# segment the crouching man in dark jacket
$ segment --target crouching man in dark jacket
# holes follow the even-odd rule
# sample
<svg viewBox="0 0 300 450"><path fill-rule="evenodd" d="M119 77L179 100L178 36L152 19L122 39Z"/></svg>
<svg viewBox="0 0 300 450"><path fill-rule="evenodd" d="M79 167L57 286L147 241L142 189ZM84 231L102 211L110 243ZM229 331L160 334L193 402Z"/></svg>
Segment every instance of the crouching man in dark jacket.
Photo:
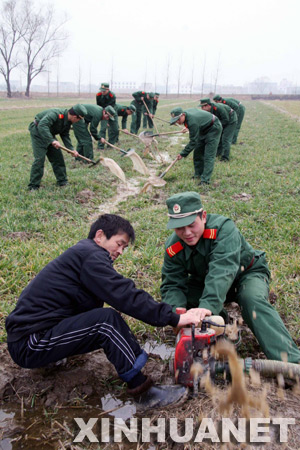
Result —
<svg viewBox="0 0 300 450"><path fill-rule="evenodd" d="M141 371L149 357L141 347L118 311L155 326L198 324L200 319L199 309L193 309L180 316L172 312L172 306L165 303L157 303L146 291L136 288L133 281L120 275L113 267L113 263L122 253L129 243L134 241L135 235L133 228L128 221L117 215L103 214L92 225L87 239L82 240L49 263L29 284L22 292L15 308L6 319L8 348L12 358L20 367L33 368L43 367L69 356L86 353L103 348L108 359L115 367L120 378L128 384L127 392L143 405L162 406L178 401L185 393L185 388L180 386L154 386L150 377L146 377ZM111 306L104 308L104 302Z"/></svg>

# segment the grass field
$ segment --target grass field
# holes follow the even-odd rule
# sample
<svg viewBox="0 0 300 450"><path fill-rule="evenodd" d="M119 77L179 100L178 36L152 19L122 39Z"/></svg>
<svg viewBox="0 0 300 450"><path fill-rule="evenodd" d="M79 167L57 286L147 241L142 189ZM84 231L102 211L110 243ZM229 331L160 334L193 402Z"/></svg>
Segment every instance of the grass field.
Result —
<svg viewBox="0 0 300 450"><path fill-rule="evenodd" d="M171 194L188 190L195 190L202 194L204 206L208 212L219 213L232 218L252 245L256 248L266 251L272 274L271 288L275 305L295 339L300 338L300 308L299 304L300 282L300 201L300 156L299 147L300 125L297 121L259 102L246 102L246 114L237 145L233 146L230 165L216 162L211 185L208 192L203 192L192 178L192 156L178 162L166 176L166 186L146 194L129 196L117 204L117 189L121 183L101 165L90 169L65 154L69 183L65 189L57 188L51 167L47 161L41 190L29 193L27 189L30 169L33 160L28 127L36 113L50 106L71 106L75 102L93 103L93 100L67 99L48 99L29 101L0 101L0 155L1 211L0 286L1 300L0 311L1 321L0 340L5 341L4 319L13 308L20 293L31 279L50 261L79 240L86 237L92 220L99 214L99 206L111 202L112 197L117 205L114 211L129 219L135 226L137 237L135 246L129 249L116 263L116 268L123 274L134 279L138 287L145 288L159 301L160 272L164 251L163 244L169 234L165 227L167 222L165 200ZM129 182L143 186L147 179L133 171L130 159L121 157L116 150L105 150L104 156L113 157L123 169ZM176 139L159 139L159 151L168 152L171 160L177 155L188 137ZM173 99L160 101L157 116L168 120L170 108L179 103L188 107L195 106L199 103ZM121 145L126 149L133 147L142 155L143 146L132 138L120 134ZM300 116L300 102L285 102L287 110ZM149 156L144 161L159 173L164 167L153 163ZM156 122L160 130L172 131L168 124ZM86 189L91 191L89 197L82 200L81 193ZM144 326L130 320L134 330ZM120 190L126 193L126 185Z"/></svg>

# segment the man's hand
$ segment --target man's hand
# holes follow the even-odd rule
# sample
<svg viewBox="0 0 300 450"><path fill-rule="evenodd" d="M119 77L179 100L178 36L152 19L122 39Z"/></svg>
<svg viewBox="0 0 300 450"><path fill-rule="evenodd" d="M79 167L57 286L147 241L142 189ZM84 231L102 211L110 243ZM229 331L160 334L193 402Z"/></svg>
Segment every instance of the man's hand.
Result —
<svg viewBox="0 0 300 450"><path fill-rule="evenodd" d="M129 134L129 131L126 129L121 130L126 134Z"/></svg>
<svg viewBox="0 0 300 450"><path fill-rule="evenodd" d="M181 160L183 158L179 153L176 158L177 160Z"/></svg>
<svg viewBox="0 0 300 450"><path fill-rule="evenodd" d="M75 157L79 157L80 156L78 152L75 150L73 150L73 156Z"/></svg>
<svg viewBox="0 0 300 450"><path fill-rule="evenodd" d="M53 141L52 142L52 146L53 146L57 149L61 147L61 145L59 141L55 140Z"/></svg>
<svg viewBox="0 0 300 450"><path fill-rule="evenodd" d="M189 132L188 128L184 127L181 131L182 133L186 133Z"/></svg>
<svg viewBox="0 0 300 450"><path fill-rule="evenodd" d="M207 316L211 316L212 314L213 313L209 310L204 308L194 308L189 310L185 313L180 315L180 318L178 323L177 326L181 327L185 325L192 324L198 325L200 321L201 321Z"/></svg>
<svg viewBox="0 0 300 450"><path fill-rule="evenodd" d="M105 144L106 142L105 138L101 138L100 140L102 144Z"/></svg>

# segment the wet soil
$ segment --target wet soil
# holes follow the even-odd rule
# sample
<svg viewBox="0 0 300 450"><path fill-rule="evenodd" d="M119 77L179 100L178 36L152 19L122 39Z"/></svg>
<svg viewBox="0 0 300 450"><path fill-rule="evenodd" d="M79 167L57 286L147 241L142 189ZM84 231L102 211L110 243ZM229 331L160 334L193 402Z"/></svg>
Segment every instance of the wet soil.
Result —
<svg viewBox="0 0 300 450"><path fill-rule="evenodd" d="M114 368L107 360L101 349L86 355L76 356L68 359L66 365L32 370L19 368L10 358L5 344L0 344L0 373L0 450L39 449L92 449L155 450L228 449L245 448L252 449L300 449L300 393L295 390L295 385L283 390L274 381L266 380L251 385L249 378L245 382L249 396L264 404L264 395L270 411L269 417L295 418L296 424L289 427L288 443L280 445L277 430L270 431L271 442L263 445L251 445L217 444L209 442L184 444L175 443L166 431L166 442L131 443L127 440L121 443L115 443L112 436L109 443L91 443L86 439L81 443L73 442L80 430L74 418L81 418L87 423L90 418L109 418L110 421L120 417L125 421L133 417L149 418L154 425L159 417L168 420L175 417L182 428L186 418L193 418L196 431L203 417L211 418L216 426L221 420L222 416L232 418L243 417L240 406L233 405L230 413L223 414L218 405L229 385L222 379L218 381L213 389L208 390L203 387L195 398L190 396L183 404L167 409L138 412L132 399L127 397L125 385L118 378ZM169 363L174 351L174 335L171 327L160 330L161 343L157 344L153 336L149 336L143 346L150 356L145 368L145 373L151 376L157 384L174 384L173 376L169 369ZM248 357L250 348L252 358L263 358L254 338L246 328L242 326ZM251 410L251 417L263 417L259 408ZM231 310L231 317L238 314L234 304ZM241 345L239 353L246 351ZM94 432L99 437L96 426Z"/></svg>

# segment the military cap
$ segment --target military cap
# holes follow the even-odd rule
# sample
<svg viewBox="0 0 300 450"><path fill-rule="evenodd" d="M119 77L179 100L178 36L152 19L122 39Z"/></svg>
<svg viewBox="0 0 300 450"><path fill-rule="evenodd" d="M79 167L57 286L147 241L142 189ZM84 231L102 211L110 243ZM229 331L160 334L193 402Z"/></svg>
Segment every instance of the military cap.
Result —
<svg viewBox="0 0 300 450"><path fill-rule="evenodd" d="M201 106L211 105L211 101L210 98L202 98L204 99L200 99L200 105L198 106L203 107Z"/></svg>
<svg viewBox="0 0 300 450"><path fill-rule="evenodd" d="M149 95L150 98L154 98L155 95L154 92L150 92Z"/></svg>
<svg viewBox="0 0 300 450"><path fill-rule="evenodd" d="M83 118L86 114L87 116L87 111L85 107L86 106L84 106L80 104L77 104L72 108L76 116L81 117L79 118Z"/></svg>
<svg viewBox="0 0 300 450"><path fill-rule="evenodd" d="M125 108L133 112L136 112L136 107L134 105L130 105Z"/></svg>
<svg viewBox="0 0 300 450"><path fill-rule="evenodd" d="M222 101L222 97L219 95L215 95L213 98L213 100L218 101Z"/></svg>
<svg viewBox="0 0 300 450"><path fill-rule="evenodd" d="M172 117L170 121L170 125L171 125L175 124L183 112L183 109L181 107L177 107L173 109L172 109L170 114L171 114Z"/></svg>
<svg viewBox="0 0 300 450"><path fill-rule="evenodd" d="M201 201L200 196L197 192L191 191L176 194L168 198L166 202L168 209L169 221L166 228L171 229L187 226L191 224L196 220L197 214L203 210Z"/></svg>
<svg viewBox="0 0 300 450"><path fill-rule="evenodd" d="M105 90L109 89L109 83L105 83L107 82L103 83L102 82L100 89L102 91L107 91Z"/></svg>
<svg viewBox="0 0 300 450"><path fill-rule="evenodd" d="M160 93L156 92L155 91L155 96L160 96Z"/></svg>
<svg viewBox="0 0 300 450"><path fill-rule="evenodd" d="M113 121L115 120L114 117L114 116L116 113L114 108L110 105L104 108L104 109L109 116L109 119Z"/></svg>

